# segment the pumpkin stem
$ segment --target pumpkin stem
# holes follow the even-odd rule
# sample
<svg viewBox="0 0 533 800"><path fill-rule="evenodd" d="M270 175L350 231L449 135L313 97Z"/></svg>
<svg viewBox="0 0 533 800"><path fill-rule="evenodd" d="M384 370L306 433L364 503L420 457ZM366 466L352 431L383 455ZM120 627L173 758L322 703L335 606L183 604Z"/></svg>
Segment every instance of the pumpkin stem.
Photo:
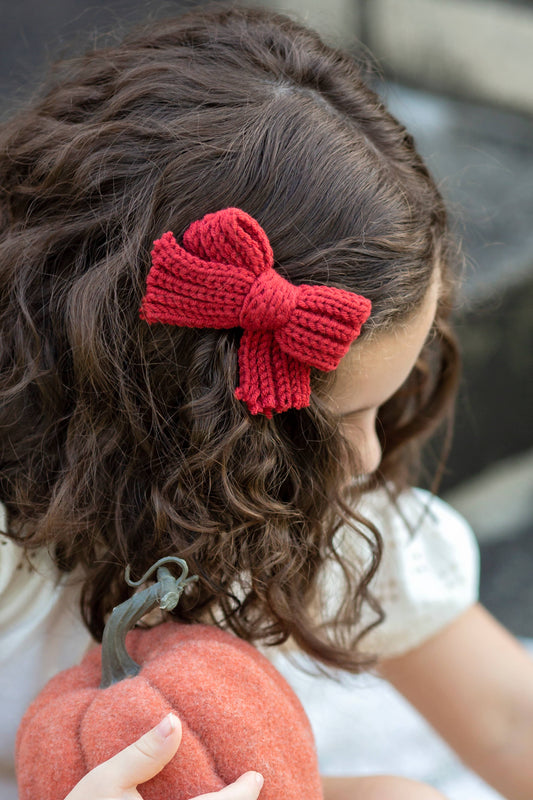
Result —
<svg viewBox="0 0 533 800"><path fill-rule="evenodd" d="M140 586L157 568L157 582L148 587L114 608L104 628L102 643L102 677L100 688L105 688L127 677L133 677L141 671L141 666L136 663L127 652L125 645L126 634L144 615L156 607L166 610L175 608L184 589L190 583L199 579L197 575L188 578L188 568L185 560L170 556L157 561L140 580L134 583L129 579L129 564L126 570L126 582L132 586ZM178 563L182 569L181 575L176 580L163 564L169 562Z"/></svg>

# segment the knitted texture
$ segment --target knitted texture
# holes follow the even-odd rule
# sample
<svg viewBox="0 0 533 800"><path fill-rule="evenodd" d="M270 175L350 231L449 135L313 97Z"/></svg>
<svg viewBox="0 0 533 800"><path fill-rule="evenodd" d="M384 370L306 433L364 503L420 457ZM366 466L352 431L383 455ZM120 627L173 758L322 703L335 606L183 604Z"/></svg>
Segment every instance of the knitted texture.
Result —
<svg viewBox="0 0 533 800"><path fill-rule="evenodd" d="M160 773L139 787L143 800L183 800L220 789L248 770L257 770L266 778L260 800L319 800L323 797L312 731L302 705L286 681L262 654L249 644L211 625L186 625L170 622L148 629L131 630L126 637L127 650L142 668L140 673L100 690L101 647L92 649L79 664L54 676L26 711L16 737L16 764L19 800L62 800L87 772L133 742L172 710L180 717L183 738L177 753Z"/></svg>
<svg viewBox="0 0 533 800"><path fill-rule="evenodd" d="M336 368L370 314L371 304L367 298L352 292L322 285L293 285L275 271L273 252L266 234L257 221L241 209L229 208L207 215L191 224L184 234L181 247L170 231L154 242L151 267L146 280L147 287L138 315L149 324L158 322L188 327L231 328L240 326L244 329L238 352L239 384L234 393L237 399L245 401L251 414L263 413L270 419L273 413L308 406L310 402L310 366L327 372Z"/></svg>

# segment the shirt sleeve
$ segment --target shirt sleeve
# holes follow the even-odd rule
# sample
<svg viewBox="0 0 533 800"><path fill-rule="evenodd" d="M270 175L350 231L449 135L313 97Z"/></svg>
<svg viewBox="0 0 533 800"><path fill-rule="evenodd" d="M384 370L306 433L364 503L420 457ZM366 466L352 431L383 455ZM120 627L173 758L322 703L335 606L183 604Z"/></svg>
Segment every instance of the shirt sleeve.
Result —
<svg viewBox="0 0 533 800"><path fill-rule="evenodd" d="M392 503L385 490L381 489L366 496L359 507L362 514L376 525L383 538L382 561L368 587L385 612L385 619L361 639L358 646L361 653L372 653L384 658L402 655L437 633L478 600L480 559L478 543L470 526L454 509L441 499L422 489L411 489L401 494L396 503ZM360 564L362 538L345 525L340 531L339 551ZM338 594L340 571L336 577L326 576L326 608ZM365 604L361 621L362 628L376 619L376 614Z"/></svg>

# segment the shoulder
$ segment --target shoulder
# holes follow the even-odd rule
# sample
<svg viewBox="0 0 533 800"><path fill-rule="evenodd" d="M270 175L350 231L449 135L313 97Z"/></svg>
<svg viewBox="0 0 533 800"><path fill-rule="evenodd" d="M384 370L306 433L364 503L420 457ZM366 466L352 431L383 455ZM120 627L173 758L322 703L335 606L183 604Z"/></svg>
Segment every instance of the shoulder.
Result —
<svg viewBox="0 0 533 800"><path fill-rule="evenodd" d="M363 496L358 510L366 517L381 529L384 536L393 535L406 542L416 535L425 536L428 531L452 534L457 532L470 538L473 534L471 528L465 519L451 506L441 498L421 488L412 488L405 490L394 501L387 490L383 488Z"/></svg>
<svg viewBox="0 0 533 800"><path fill-rule="evenodd" d="M364 496L357 510L377 528L383 539L383 555L381 573L394 566L398 567L402 563L409 564L412 559L418 560L423 552L425 559L443 564L462 560L466 557L471 565L475 566L479 559L479 549L475 535L467 521L452 507L439 497L419 488L412 488L405 491L393 500L386 489L381 489Z"/></svg>
<svg viewBox="0 0 533 800"><path fill-rule="evenodd" d="M385 611L385 620L360 641L362 649L379 653L389 657L406 652L434 634L476 601L479 593L479 548L474 533L466 520L445 501L425 490L414 488L403 492L394 502L386 489L367 494L357 509L376 526L383 539L383 553L379 567L368 587ZM340 551L356 560L361 538L344 528ZM367 625L376 618L367 609L362 621Z"/></svg>

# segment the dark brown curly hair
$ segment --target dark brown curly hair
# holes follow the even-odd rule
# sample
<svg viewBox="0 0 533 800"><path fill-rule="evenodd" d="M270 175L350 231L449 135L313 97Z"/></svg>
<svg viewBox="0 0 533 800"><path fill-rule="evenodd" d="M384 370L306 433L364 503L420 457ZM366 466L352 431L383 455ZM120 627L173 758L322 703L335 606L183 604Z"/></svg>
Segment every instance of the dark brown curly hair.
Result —
<svg viewBox="0 0 533 800"><path fill-rule="evenodd" d="M341 489L358 470L358 459L327 403L336 375L311 369L311 405L268 418L252 414L233 394L237 381L237 351L242 330L191 329L143 322L138 317L154 239L171 229L178 239L193 220L227 206L240 207L257 219L271 240L278 272L294 284L326 284L362 294L372 301L372 315L357 343L408 318L421 304L437 264L445 280L433 332L407 382L378 413L384 460L375 481L398 493L408 483L421 443L451 411L458 370L457 348L446 322L460 249L450 232L444 202L410 136L363 79L362 61L324 43L318 35L286 16L264 10L217 6L146 24L127 34L120 43L58 62L33 100L0 127L0 496L8 511L11 537L27 548L47 547L61 574L79 567L84 579L80 605L88 628L98 640L110 609L132 592L122 580L126 563L137 578L162 555L180 555L201 579L189 587L174 615L182 621L216 620L247 640L276 645L292 636L298 646L324 664L359 672L374 662L357 649L362 603L370 603L378 625L384 613L367 588L381 560L382 540L379 531L357 514L357 498L368 485ZM311 610L322 570L331 559L341 564L348 581L343 605L330 626L320 626ZM335 532L348 523L372 556L370 568L348 562L336 551Z"/></svg>

